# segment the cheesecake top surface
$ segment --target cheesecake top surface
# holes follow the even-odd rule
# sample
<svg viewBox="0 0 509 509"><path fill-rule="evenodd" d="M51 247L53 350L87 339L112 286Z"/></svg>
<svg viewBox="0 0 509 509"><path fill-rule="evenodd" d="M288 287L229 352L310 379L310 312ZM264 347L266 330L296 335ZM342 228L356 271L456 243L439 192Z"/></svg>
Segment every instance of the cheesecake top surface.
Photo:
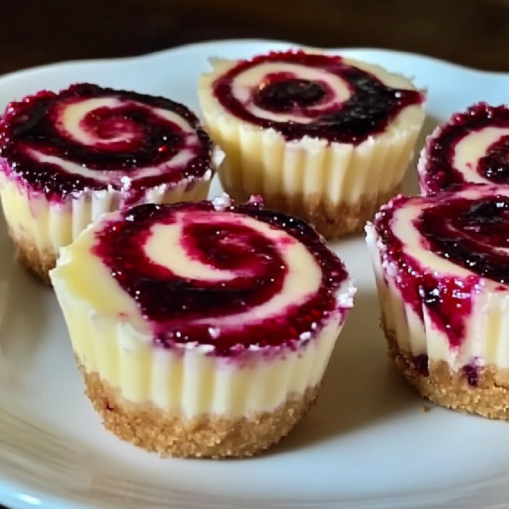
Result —
<svg viewBox="0 0 509 509"><path fill-rule="evenodd" d="M99 315L114 317L150 334L155 343L164 347L204 345L218 355L231 356L244 351L283 346L296 347L313 339L337 312L344 317L352 305L353 289L344 265L312 228L300 220L264 209L258 199L236 206L227 196L211 201L165 205L142 205L106 216L85 231L73 245L64 249L59 265L53 276L65 280L71 294L87 301Z"/></svg>
<svg viewBox="0 0 509 509"><path fill-rule="evenodd" d="M134 92L105 88L81 82L59 92L42 91L8 105L0 122L0 148L1 168L3 172L19 178L33 190L45 193L47 197L59 198L89 190L104 190L115 189L131 193L160 185L174 185L186 180L211 176L212 143L193 112L183 105L162 97L155 97Z"/></svg>
<svg viewBox="0 0 509 509"><path fill-rule="evenodd" d="M509 109L505 106L491 106L485 103L479 103L469 107L466 111L454 114L449 121L438 127L428 139L419 159L419 178L423 191L427 193L441 192L461 183L509 184Z"/></svg>
<svg viewBox="0 0 509 509"><path fill-rule="evenodd" d="M321 53L293 50L284 52L275 52L236 62L212 61L215 68L214 78L210 86L215 99L225 111L244 122L267 129L273 129L283 135L286 140L299 140L306 136L336 142L357 145L369 138L385 132L403 110L416 106L420 111L424 98L424 93L415 89L411 82L400 76L389 73L380 67Z"/></svg>

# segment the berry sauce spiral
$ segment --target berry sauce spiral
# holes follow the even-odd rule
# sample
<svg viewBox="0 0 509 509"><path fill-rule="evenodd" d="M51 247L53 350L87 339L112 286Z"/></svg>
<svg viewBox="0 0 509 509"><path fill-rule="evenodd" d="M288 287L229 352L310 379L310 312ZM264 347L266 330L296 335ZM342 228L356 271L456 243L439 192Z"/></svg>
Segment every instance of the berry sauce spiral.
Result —
<svg viewBox="0 0 509 509"><path fill-rule="evenodd" d="M266 129L271 128L283 135L286 140L300 139L306 136L317 137L332 142L359 144L369 137L383 132L394 118L407 106L422 104L424 97L421 91L393 88L386 85L375 75L350 64L341 57L295 51L271 53L240 62L213 82L213 92L218 102L231 114L244 121Z"/></svg>
<svg viewBox="0 0 509 509"><path fill-rule="evenodd" d="M509 270L507 262L509 245L509 190L499 186L464 184L456 187L451 191L425 197L397 197L379 212L374 223L377 234L384 248L384 263L398 268L397 285L405 299L422 320L424 306L435 326L447 336L452 347L460 346L465 336L466 320L470 317L472 310L472 298L480 288L490 284L494 291L509 290Z"/></svg>
<svg viewBox="0 0 509 509"><path fill-rule="evenodd" d="M115 189L131 193L160 185L172 185L211 175L212 143L194 114L184 106L168 99L106 88L90 84L76 84L58 93L43 91L8 105L0 124L0 145L1 171L20 179L33 190L45 193L48 198L59 199L88 190Z"/></svg>
<svg viewBox="0 0 509 509"><path fill-rule="evenodd" d="M123 290L135 301L143 316L153 327L155 342L167 348L184 343L212 345L215 355L230 356L254 348L290 346L294 348L313 338L336 312L345 315L351 303L340 301L339 293L348 278L344 265L310 226L298 219L265 210L256 202L240 205L227 204L220 207L210 201L169 205L141 205L125 211L104 226L96 235L94 255L99 257Z"/></svg>
<svg viewBox="0 0 509 509"><path fill-rule="evenodd" d="M477 103L464 112L453 115L449 122L439 127L428 140L419 160L419 176L421 188L425 193L434 193L444 191L458 184L467 182L487 184L509 184L509 109L505 106L494 107L484 103Z"/></svg>

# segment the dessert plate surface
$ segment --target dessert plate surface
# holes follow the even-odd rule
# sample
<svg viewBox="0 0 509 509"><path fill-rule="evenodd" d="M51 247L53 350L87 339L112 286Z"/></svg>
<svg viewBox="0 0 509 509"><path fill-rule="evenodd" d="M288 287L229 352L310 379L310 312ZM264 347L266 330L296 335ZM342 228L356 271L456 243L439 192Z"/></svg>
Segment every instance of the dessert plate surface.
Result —
<svg viewBox="0 0 509 509"><path fill-rule="evenodd" d="M254 459L230 461L163 460L125 444L106 432L83 394L81 381L75 366L64 322L52 290L41 286L13 262L13 251L2 223L0 230L0 301L3 317L0 328L0 502L13 509L36 507L47 509L167 509L289 508L409 509L503 507L509 498L509 424L458 414L426 405L397 374L387 360L384 340L378 326L378 306L372 272L362 235L337 242L332 246L346 263L358 286L357 302L340 337L326 373L318 406L290 437L264 455ZM0 108L11 100L44 88L57 90L79 81L171 97L197 110L196 84L199 74L207 69L209 56L246 57L272 49L288 47L286 43L245 40L198 44L135 58L60 64L24 71L0 78ZM479 72L417 55L370 49L349 49L340 52L413 77L419 87L429 88L428 115L421 139L450 114L482 99L495 104L509 102L509 75ZM414 170L409 168L406 192L416 192ZM211 197L221 192L217 181L211 189Z"/></svg>

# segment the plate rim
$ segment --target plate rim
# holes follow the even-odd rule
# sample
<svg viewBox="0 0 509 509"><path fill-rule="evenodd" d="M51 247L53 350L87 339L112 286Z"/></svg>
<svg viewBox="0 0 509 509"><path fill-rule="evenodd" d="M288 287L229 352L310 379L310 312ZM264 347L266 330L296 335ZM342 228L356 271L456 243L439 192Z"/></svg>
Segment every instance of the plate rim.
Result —
<svg viewBox="0 0 509 509"><path fill-rule="evenodd" d="M69 59L51 62L11 71L0 75L0 87L4 81L26 78L39 72L50 72L63 67L77 67L91 65L104 65L144 63L148 60L162 58L171 53L190 51L206 46L218 46L264 44L285 45L289 46L315 48L321 50L338 53L343 51L354 52L369 52L409 58L417 58L436 65L444 65L450 68L454 68L459 71L464 71L498 77L509 77L509 71L486 70L458 63L452 60L440 58L423 53L368 46L349 46L335 47L331 46L323 47L306 45L287 40L279 39L247 38L232 38L230 39L212 39L199 42L192 42L168 48L135 55L103 58Z"/></svg>

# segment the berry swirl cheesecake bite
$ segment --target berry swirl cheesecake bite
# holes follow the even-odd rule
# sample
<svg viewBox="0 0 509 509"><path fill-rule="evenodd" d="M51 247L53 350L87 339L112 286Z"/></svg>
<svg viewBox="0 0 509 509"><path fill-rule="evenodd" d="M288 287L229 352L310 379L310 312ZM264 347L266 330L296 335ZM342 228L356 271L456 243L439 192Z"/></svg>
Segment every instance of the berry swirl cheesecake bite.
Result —
<svg viewBox="0 0 509 509"><path fill-rule="evenodd" d="M418 171L421 193L428 194L445 191L456 185L468 182L482 184L509 184L509 109L505 106L491 106L485 103L479 103L469 107L466 111L454 114L448 122L437 127L428 138L419 158Z"/></svg>
<svg viewBox="0 0 509 509"><path fill-rule="evenodd" d="M396 197L376 215L374 222L366 227L368 244L374 266L382 315L382 326L389 345L389 355L406 378L423 396L440 405L461 411L475 413L489 418L509 420L509 273L507 260L509 255L509 186L462 184L449 191L424 197Z"/></svg>
<svg viewBox="0 0 509 509"><path fill-rule="evenodd" d="M259 200L236 206L225 195L211 202L186 203L167 205L148 204L107 214L86 229L72 245L65 247L51 278L68 326L75 355L86 384L86 392L107 428L123 439L152 452L179 457L239 457L253 455L273 445L290 432L314 402L332 350L353 302L354 289L344 266L314 229L299 219L263 209Z"/></svg>
<svg viewBox="0 0 509 509"><path fill-rule="evenodd" d="M58 93L43 91L8 105L0 124L0 195L10 235L16 245L20 262L48 283L48 270L54 267L60 248L72 242L85 227L103 213L145 202L170 202L205 199L219 154L194 114L184 106L167 99L85 84L76 84Z"/></svg>
<svg viewBox="0 0 509 509"><path fill-rule="evenodd" d="M204 118L211 136L225 152L227 157L218 171L223 188L237 200L244 200L253 194L263 195L266 207L297 215L310 223L325 237L331 239L362 230L366 222L398 189L413 153L415 142L425 117L423 109L424 93L416 89L408 79L388 72L381 67L312 51L293 50L260 55L249 60L231 61L212 59L213 71L202 76L199 85L199 96Z"/></svg>

